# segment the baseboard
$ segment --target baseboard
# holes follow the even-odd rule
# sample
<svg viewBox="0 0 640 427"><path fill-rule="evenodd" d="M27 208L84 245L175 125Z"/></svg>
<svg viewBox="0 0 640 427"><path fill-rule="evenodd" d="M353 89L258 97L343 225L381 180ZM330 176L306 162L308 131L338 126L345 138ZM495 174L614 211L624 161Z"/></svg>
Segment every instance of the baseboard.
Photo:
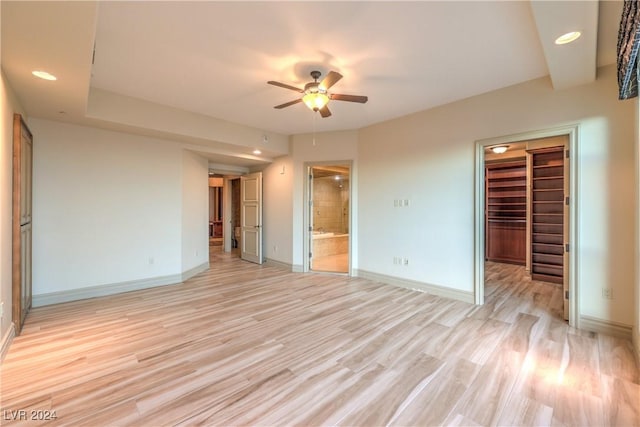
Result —
<svg viewBox="0 0 640 427"><path fill-rule="evenodd" d="M170 275L104 285L88 287L66 291L62 291L44 294L33 295L32 306L37 307L105 296L127 292L180 283L209 268L209 261L186 271L180 274Z"/></svg>
<svg viewBox="0 0 640 427"><path fill-rule="evenodd" d="M301 265L292 265L291 271L294 272L299 273L303 273L304 271L304 267Z"/></svg>
<svg viewBox="0 0 640 427"><path fill-rule="evenodd" d="M13 321L10 326L2 338L2 341L0 349L0 363L3 362L12 342L15 337L15 329Z"/></svg>
<svg viewBox="0 0 640 427"><path fill-rule="evenodd" d="M603 334L631 340L632 336L632 327L628 325L617 322L599 319L590 316L582 315L580 319L579 329Z"/></svg>
<svg viewBox="0 0 640 427"><path fill-rule="evenodd" d="M473 304L474 302L474 294L470 291L463 291L417 281L390 276L363 270L356 269L354 272L355 276L378 282L431 294L443 297L457 300Z"/></svg>
<svg viewBox="0 0 640 427"><path fill-rule="evenodd" d="M209 269L210 265L208 260L206 262L192 268L183 272L181 276L181 281L185 281L208 269Z"/></svg>
<svg viewBox="0 0 640 427"><path fill-rule="evenodd" d="M291 264L267 258L265 262L266 266L271 266L287 270L288 271L293 271L293 265Z"/></svg>

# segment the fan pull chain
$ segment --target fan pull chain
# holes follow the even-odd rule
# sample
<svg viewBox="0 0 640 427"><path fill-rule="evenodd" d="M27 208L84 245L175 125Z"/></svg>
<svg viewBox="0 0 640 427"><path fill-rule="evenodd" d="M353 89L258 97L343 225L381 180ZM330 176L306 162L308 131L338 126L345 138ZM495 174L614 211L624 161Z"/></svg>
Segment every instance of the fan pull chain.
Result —
<svg viewBox="0 0 640 427"><path fill-rule="evenodd" d="M313 131L312 144L315 148L316 144L316 117L317 115L314 111L313 113Z"/></svg>

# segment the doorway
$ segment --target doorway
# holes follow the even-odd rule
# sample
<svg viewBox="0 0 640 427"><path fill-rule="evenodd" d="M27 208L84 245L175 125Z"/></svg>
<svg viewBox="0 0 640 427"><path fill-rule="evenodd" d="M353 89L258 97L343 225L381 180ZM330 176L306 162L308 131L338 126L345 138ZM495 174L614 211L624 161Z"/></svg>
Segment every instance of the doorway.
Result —
<svg viewBox="0 0 640 427"><path fill-rule="evenodd" d="M308 186L309 208L307 217L308 225L307 243L309 248L308 271L338 273L349 273L350 257L351 164L337 162L329 164L308 165Z"/></svg>
<svg viewBox="0 0 640 427"><path fill-rule="evenodd" d="M504 277L506 273L519 278L518 284L525 286L527 281L535 281L557 287L554 292L558 301L559 316L568 320L571 326L576 326L578 317L578 287L575 278L575 251L570 250L575 235L576 201L576 176L575 159L578 126L477 141L476 185L475 282L474 291L476 304L483 304L485 295L485 277ZM496 156L490 149L498 146L507 147L507 151Z"/></svg>
<svg viewBox="0 0 640 427"><path fill-rule="evenodd" d="M224 229L223 225L224 213L224 200L223 196L224 188L224 180L222 175L218 175L213 173L209 173L209 243L210 251L221 250L224 240Z"/></svg>

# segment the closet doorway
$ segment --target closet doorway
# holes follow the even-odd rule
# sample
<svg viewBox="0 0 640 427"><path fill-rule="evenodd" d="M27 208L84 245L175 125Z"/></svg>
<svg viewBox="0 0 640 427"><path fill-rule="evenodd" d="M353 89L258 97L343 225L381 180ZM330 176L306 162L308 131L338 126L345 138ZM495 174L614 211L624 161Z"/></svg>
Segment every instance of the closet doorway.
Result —
<svg viewBox="0 0 640 427"><path fill-rule="evenodd" d="M350 273L350 231L351 167L350 163L337 163L308 165L307 184L308 211L306 216L307 224L308 271L339 273Z"/></svg>
<svg viewBox="0 0 640 427"><path fill-rule="evenodd" d="M573 255L571 251L575 211L573 196L575 170L570 153L575 149L576 127L536 133L519 136L479 141L477 147L476 230L476 282L475 291L476 303L484 304L485 280L492 284L496 277L503 283L508 275L508 283L515 288L544 284L552 299L549 309L556 312L573 326L577 323L577 287L573 270ZM511 289L503 289L506 296Z"/></svg>

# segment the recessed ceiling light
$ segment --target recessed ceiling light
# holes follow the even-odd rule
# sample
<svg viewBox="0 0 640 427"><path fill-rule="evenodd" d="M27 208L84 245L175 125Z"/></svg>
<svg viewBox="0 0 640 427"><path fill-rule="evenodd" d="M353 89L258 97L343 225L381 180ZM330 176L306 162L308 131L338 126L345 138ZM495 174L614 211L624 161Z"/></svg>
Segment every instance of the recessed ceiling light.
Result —
<svg viewBox="0 0 640 427"><path fill-rule="evenodd" d="M36 71L32 71L32 74L35 76L45 80L54 81L58 79L53 75L45 71L37 70Z"/></svg>
<svg viewBox="0 0 640 427"><path fill-rule="evenodd" d="M578 31L573 31L562 35L555 40L555 44L560 45L570 43L578 39L581 35L582 34Z"/></svg>
<svg viewBox="0 0 640 427"><path fill-rule="evenodd" d="M508 148L508 146L496 146L491 148L492 151L497 154L502 154L506 152Z"/></svg>
<svg viewBox="0 0 640 427"><path fill-rule="evenodd" d="M258 155L262 154L261 150L257 149L256 148L253 152L254 155Z"/></svg>

